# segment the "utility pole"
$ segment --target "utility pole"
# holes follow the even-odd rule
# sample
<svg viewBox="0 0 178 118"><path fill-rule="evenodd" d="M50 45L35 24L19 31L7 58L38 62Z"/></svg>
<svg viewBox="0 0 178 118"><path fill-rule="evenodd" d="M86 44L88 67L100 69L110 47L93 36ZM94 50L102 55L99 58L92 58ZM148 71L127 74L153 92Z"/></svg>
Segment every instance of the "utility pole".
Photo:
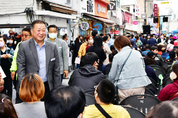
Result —
<svg viewBox="0 0 178 118"><path fill-rule="evenodd" d="M146 15L146 0L144 0L144 12ZM144 25L146 25L146 17L144 20Z"/></svg>

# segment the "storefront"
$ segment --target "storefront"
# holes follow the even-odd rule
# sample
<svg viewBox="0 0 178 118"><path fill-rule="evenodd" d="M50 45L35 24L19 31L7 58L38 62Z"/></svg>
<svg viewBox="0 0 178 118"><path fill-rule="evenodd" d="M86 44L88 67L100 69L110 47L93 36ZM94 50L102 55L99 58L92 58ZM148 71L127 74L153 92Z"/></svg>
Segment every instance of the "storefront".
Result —
<svg viewBox="0 0 178 118"><path fill-rule="evenodd" d="M108 19L107 14L107 6L110 2L107 0L97 0L93 1L94 3L94 9L93 7L94 14L90 13L82 13L83 18L85 22L88 22L89 26L88 30L86 31L81 30L80 33L81 35L85 35L85 36L89 34L91 34L92 30L97 30L98 32L98 34L104 34L106 33L105 29L109 26L112 26L114 23L114 21ZM79 24L81 25L81 24L83 21Z"/></svg>

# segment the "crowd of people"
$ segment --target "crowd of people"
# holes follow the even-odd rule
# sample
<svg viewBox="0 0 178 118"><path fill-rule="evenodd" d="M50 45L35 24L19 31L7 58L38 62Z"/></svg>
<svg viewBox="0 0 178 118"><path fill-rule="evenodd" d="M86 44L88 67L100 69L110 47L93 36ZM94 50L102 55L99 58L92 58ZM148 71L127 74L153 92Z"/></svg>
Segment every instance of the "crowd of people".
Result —
<svg viewBox="0 0 178 118"><path fill-rule="evenodd" d="M5 118L83 118L129 118L131 117L128 111L119 105L114 105L113 101L117 93L121 101L132 95L141 94L145 94L145 87L152 83L151 78L159 84L160 80L155 71L150 65L155 65L161 67L166 63L170 65L172 70L170 74L170 79L174 82L164 87L159 93L157 99L164 102L162 102L149 111L146 117L149 118L155 118L159 116L163 118L169 117L163 115L166 109L169 111L169 116L177 117L178 107L177 103L172 101L166 101L178 97L178 62L177 58L178 52L178 45L176 36L165 37L163 34L159 37L152 34L146 37L141 34L134 35L132 34L127 34L126 36L116 35L112 38L110 34L100 34L95 30L93 30L91 35L87 35L86 37L78 36L74 42L69 45L67 34L63 35L61 40L58 37L58 27L54 25L51 25L47 27L45 22L41 20L35 20L32 24L32 28L24 28L21 35L13 34L15 38L10 37L7 35L0 36L0 63L6 77L0 79L0 117ZM68 84L69 86L62 85L63 78L67 78L69 71L69 58L72 52L72 58L71 62L74 70L70 77ZM86 106L86 94L93 96L95 98L96 104ZM14 105L12 102L12 83L14 84L16 91L16 100ZM48 30L48 35L46 34L46 30Z"/></svg>

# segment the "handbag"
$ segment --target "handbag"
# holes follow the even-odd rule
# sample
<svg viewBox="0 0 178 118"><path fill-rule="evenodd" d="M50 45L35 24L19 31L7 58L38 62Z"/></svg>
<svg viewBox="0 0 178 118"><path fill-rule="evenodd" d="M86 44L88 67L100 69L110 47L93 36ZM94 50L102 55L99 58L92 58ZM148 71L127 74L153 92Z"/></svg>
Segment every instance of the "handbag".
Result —
<svg viewBox="0 0 178 118"><path fill-rule="evenodd" d="M115 85L116 91L115 96L112 102L114 104L118 105L118 103L120 100L118 94L118 87L119 86ZM132 52L132 50L131 50L128 56L123 64L119 73L119 74L118 78L119 78L123 68L125 64L130 56ZM118 82L119 79L117 79L117 80L114 81L117 82Z"/></svg>
<svg viewBox="0 0 178 118"><path fill-rule="evenodd" d="M76 57L75 60L75 64L80 64L81 59L78 57Z"/></svg>
<svg viewBox="0 0 178 118"><path fill-rule="evenodd" d="M95 104L95 105L100 112L107 118L113 118L102 108L99 104Z"/></svg>

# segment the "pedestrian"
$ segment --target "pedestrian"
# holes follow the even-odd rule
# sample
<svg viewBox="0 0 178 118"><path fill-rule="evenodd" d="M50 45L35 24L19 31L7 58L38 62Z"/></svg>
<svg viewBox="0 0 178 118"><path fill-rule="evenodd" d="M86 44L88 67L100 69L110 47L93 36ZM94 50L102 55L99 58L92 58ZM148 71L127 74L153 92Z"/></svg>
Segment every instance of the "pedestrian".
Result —
<svg viewBox="0 0 178 118"><path fill-rule="evenodd" d="M4 88L3 93L4 93L11 97L12 99L12 82L10 70L11 65L14 53L14 51L12 47L10 50L10 48L6 46L6 41L5 37L0 36L0 51L1 49L0 53L1 57L0 60L0 64L6 76L4 79Z"/></svg>
<svg viewBox="0 0 178 118"><path fill-rule="evenodd" d="M68 54L68 47L67 43L63 40L57 38L58 30L58 29L56 25L50 25L48 28L49 37L48 40L49 41L55 44L56 44L56 45L58 49L59 56L60 66L61 81L62 83L63 77L63 76L67 77L68 75L68 57L69 59Z"/></svg>
<svg viewBox="0 0 178 118"><path fill-rule="evenodd" d="M21 43L19 47L19 49L17 57L17 67L18 79L17 92L19 92L20 85L22 80L25 76L26 75L30 73L37 73L41 78L42 79L45 86L45 93L44 97L51 89L61 84L60 64L59 59L58 50L56 45L50 42L44 40L46 36L46 25L44 21L40 20L35 20L34 22L33 20L32 26L31 33L32 31L33 38L30 39Z"/></svg>
<svg viewBox="0 0 178 118"><path fill-rule="evenodd" d="M98 70L102 71L102 69L103 63L106 58L106 54L103 49L103 45L101 44L103 44L103 40L101 36L97 36L94 38L94 42L93 46L90 46L87 51L88 52L94 52L98 55L99 59L99 63Z"/></svg>
<svg viewBox="0 0 178 118"><path fill-rule="evenodd" d="M118 90L118 94L117 92L115 93L119 95L120 99L121 100L122 100L131 95L140 94L144 94L145 92L145 86L149 85L151 82L147 75L145 71L145 64L142 56L139 51L131 49L130 46L131 45L129 40L127 37L120 35L115 40L114 45L119 52L115 55L112 64L111 69L109 75L109 80L116 85L116 91Z"/></svg>
<svg viewBox="0 0 178 118"><path fill-rule="evenodd" d="M105 65L109 64L109 54L111 54L112 53L108 45L109 38L107 37L109 36L104 36L103 39L103 49L106 54L106 58L103 63L103 65Z"/></svg>
<svg viewBox="0 0 178 118"><path fill-rule="evenodd" d="M20 86L19 95L21 99L24 102L17 104L14 105L14 106L16 110L18 117L19 118L46 118L45 108L44 106L44 102L40 101L43 98L45 91L44 83L43 82L39 75L32 73L28 74L23 78L23 79Z"/></svg>
<svg viewBox="0 0 178 118"><path fill-rule="evenodd" d="M17 65L16 61L19 48L19 46L21 43L22 42L27 40L31 38L32 38L32 36L30 30L32 29L28 28L24 28L22 31L21 40L22 41L18 43L14 52L14 54L11 66L10 70L11 72L11 78L14 82L15 89L16 87L17 81L16 83L17 79L15 76L17 72Z"/></svg>

